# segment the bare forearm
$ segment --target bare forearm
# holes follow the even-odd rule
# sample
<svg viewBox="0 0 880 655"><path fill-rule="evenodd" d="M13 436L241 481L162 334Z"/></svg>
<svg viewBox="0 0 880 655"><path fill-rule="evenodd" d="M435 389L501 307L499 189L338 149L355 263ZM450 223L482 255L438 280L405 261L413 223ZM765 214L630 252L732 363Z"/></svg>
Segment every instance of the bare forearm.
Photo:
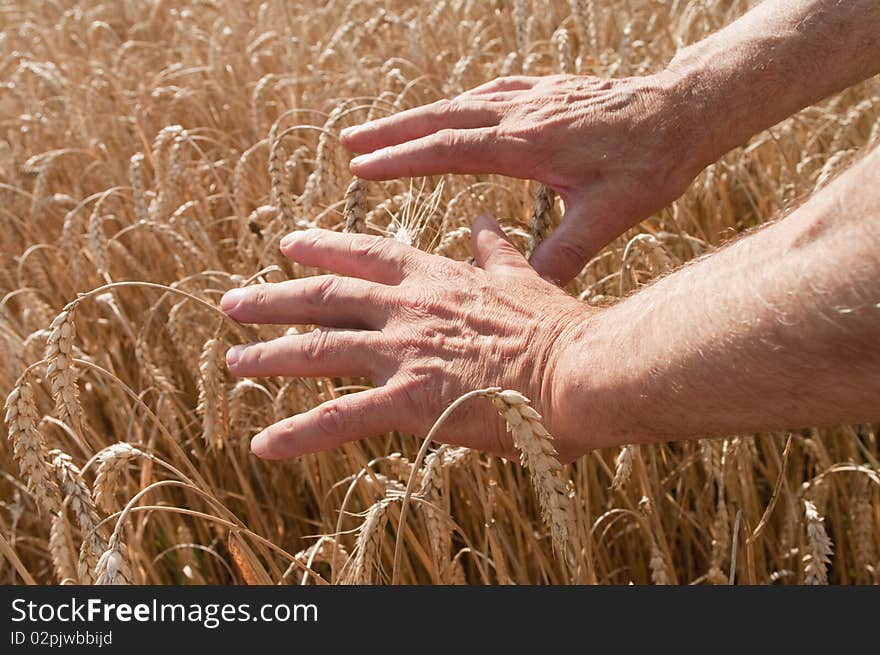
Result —
<svg viewBox="0 0 880 655"><path fill-rule="evenodd" d="M873 420L880 417L880 151L876 150L824 191L788 217L665 278L587 322L572 345L560 356L555 373L569 382L561 402L577 411L589 447Z"/></svg>
<svg viewBox="0 0 880 655"><path fill-rule="evenodd" d="M697 128L704 131L705 145L700 154L705 165L751 137L801 109L845 88L880 72L880 4L875 0L767 0L730 25L700 42L681 50L670 64L669 71L676 79L682 94L683 109Z"/></svg>

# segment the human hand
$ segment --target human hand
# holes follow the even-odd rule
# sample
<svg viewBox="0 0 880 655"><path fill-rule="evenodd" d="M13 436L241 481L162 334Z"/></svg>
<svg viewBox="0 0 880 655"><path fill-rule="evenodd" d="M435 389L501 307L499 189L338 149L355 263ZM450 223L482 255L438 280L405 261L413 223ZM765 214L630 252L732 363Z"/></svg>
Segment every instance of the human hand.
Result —
<svg viewBox="0 0 880 655"><path fill-rule="evenodd" d="M386 238L313 229L291 233L281 242L284 255L303 264L340 273L230 290L222 297L221 306L233 319L248 323L321 325L309 334L288 335L268 342L232 347L226 356L229 369L235 376L362 376L371 378L377 388L339 397L268 427L253 438L251 449L262 458L279 459L332 448L346 442L396 430L424 436L444 409L461 394L487 385L515 389L530 397L555 439L562 458L570 460L586 450L576 439L579 429L563 413L554 376L558 354L596 310L590 309L537 275L520 253L504 237L495 220L483 215L474 222L473 247L479 268L426 253ZM491 403L471 401L456 411L441 430L439 440L511 457L513 445Z"/></svg>
<svg viewBox="0 0 880 655"><path fill-rule="evenodd" d="M619 234L677 198L704 166L715 158L706 150L711 139L701 137L699 122L688 118L690 103L682 99L676 77L669 72L651 76L614 79L567 75L499 78L450 100L443 100L342 131L342 145L362 154L351 161L351 172L361 178L378 180L448 173L494 173L540 181L561 196L566 208L563 222L533 253L531 263L541 275L562 284L578 274L590 257Z"/></svg>

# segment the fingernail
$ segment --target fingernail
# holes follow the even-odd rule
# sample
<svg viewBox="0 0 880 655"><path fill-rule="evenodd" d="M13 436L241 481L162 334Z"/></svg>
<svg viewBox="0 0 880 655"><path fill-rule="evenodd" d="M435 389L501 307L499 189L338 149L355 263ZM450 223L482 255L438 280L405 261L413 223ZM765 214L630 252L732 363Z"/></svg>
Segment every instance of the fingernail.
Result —
<svg viewBox="0 0 880 655"><path fill-rule="evenodd" d="M351 166L358 166L366 164L375 159L377 154L376 152L356 156L352 159L350 163Z"/></svg>
<svg viewBox="0 0 880 655"><path fill-rule="evenodd" d="M246 290L241 288L236 288L228 291L223 295L220 301L221 310L227 311L235 307L244 297L246 293Z"/></svg>
<svg viewBox="0 0 880 655"><path fill-rule="evenodd" d="M297 232L293 232L283 237L280 243L280 249L284 249L296 240L297 236Z"/></svg>
<svg viewBox="0 0 880 655"><path fill-rule="evenodd" d="M343 138L353 137L361 128L361 126L357 125L356 126L352 126L344 128L339 135Z"/></svg>
<svg viewBox="0 0 880 655"><path fill-rule="evenodd" d="M245 348L245 345L235 345L227 351L226 355L226 359L227 367L231 367L235 365L238 361Z"/></svg>
<svg viewBox="0 0 880 655"><path fill-rule="evenodd" d="M268 453L267 449L268 445L268 438L264 430L253 437L250 443L250 448L252 453L259 457L266 457Z"/></svg>

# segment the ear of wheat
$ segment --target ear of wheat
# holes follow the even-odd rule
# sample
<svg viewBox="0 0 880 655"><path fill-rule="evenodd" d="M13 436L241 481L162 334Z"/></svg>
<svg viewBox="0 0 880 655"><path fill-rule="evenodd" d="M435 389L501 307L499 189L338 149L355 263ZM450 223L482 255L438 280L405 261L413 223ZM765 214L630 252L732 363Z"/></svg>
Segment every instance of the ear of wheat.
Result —
<svg viewBox="0 0 880 655"><path fill-rule="evenodd" d="M344 227L344 231L349 232L356 232L360 233L365 232L366 228L365 182L359 178L355 177L349 185L345 194L345 203L343 211Z"/></svg>
<svg viewBox="0 0 880 655"><path fill-rule="evenodd" d="M554 35L553 39L557 46L559 65L559 72L563 74L569 74L573 72L571 46L568 31L564 28L560 28Z"/></svg>
<svg viewBox="0 0 880 655"><path fill-rule="evenodd" d="M555 193L543 184L538 186L534 202L534 207L530 224L530 246L533 251L547 236L553 223L553 209Z"/></svg>
<svg viewBox="0 0 880 655"><path fill-rule="evenodd" d="M444 491L443 462L446 448L445 445L426 458L422 476L421 491L420 495L427 501L423 506L433 558L439 582L444 585L450 582L450 567L451 533L449 527L450 517L445 505L447 501Z"/></svg>
<svg viewBox="0 0 880 655"><path fill-rule="evenodd" d="M803 558L805 583L813 585L828 585L827 567L830 563L833 550L833 545L825 530L824 521L816 506L811 500L804 499L804 508L805 524L807 543L807 552Z"/></svg>
<svg viewBox="0 0 880 655"><path fill-rule="evenodd" d="M348 574L344 579L345 584L372 584L378 565L381 547L389 517L389 509L393 504L401 502L403 498L401 493L384 497L372 505L367 511L364 521L359 530L355 546L355 550Z"/></svg>
<svg viewBox="0 0 880 655"><path fill-rule="evenodd" d="M632 473L634 452L636 446L632 445L626 445L621 448L616 459L616 466L611 488L616 491L622 491L629 481Z"/></svg>
<svg viewBox="0 0 880 655"><path fill-rule="evenodd" d="M128 561L127 549L118 535L114 533L111 537L106 551L100 556L95 569L95 585L127 585L131 583L131 574Z"/></svg>
<svg viewBox="0 0 880 655"><path fill-rule="evenodd" d="M104 550L104 543L97 531L99 519L88 487L82 477L78 468L74 465L70 456L58 450L52 450L50 454L60 488L64 498L64 504L70 508L77 522L83 540L82 549L84 556L80 563L78 574L81 584L90 582L89 574L94 568L100 555Z"/></svg>
<svg viewBox="0 0 880 655"><path fill-rule="evenodd" d="M47 341L46 358L48 365L48 374L58 416L63 421L67 422L74 428L78 428L82 415L82 410L79 403L79 392L76 373L73 363L73 347L75 332L75 325L73 321L73 307L69 306L55 318L50 327L50 333Z"/></svg>
<svg viewBox="0 0 880 655"><path fill-rule="evenodd" d="M74 559L74 546L69 524L63 512L58 512L52 518L49 536L48 545L52 558L53 567L60 584L75 584L79 581L79 577Z"/></svg>
<svg viewBox="0 0 880 655"><path fill-rule="evenodd" d="M530 406L528 398L516 391L508 390L488 394L499 413L506 421L516 447L520 453L522 465L529 470L532 482L541 507L543 519L550 527L554 551L571 563L573 555L570 550L570 542L576 533L574 515L573 502L566 484L560 476L561 467L550 434L541 423L541 415Z"/></svg>
<svg viewBox="0 0 880 655"><path fill-rule="evenodd" d="M206 342L199 359L199 392L197 410L203 421L203 430L202 434L204 442L209 449L222 448L223 442L223 433L222 416L224 395L223 388L223 373L225 364L224 345L219 339L213 338Z"/></svg>
<svg viewBox="0 0 880 655"><path fill-rule="evenodd" d="M98 466L93 489L93 495L96 505L103 510L110 513L116 510L114 499L114 495L122 477L129 463L135 459L149 457L146 453L126 443L118 443L110 446L101 451L97 457Z"/></svg>
<svg viewBox="0 0 880 655"><path fill-rule="evenodd" d="M37 427L37 408L32 387L27 381L23 381L11 391L5 402L6 413L5 418L8 428L8 437L13 446L13 456L18 462L22 478L27 481L28 490L32 493L40 510L56 514L60 510L59 492L48 457L44 436Z"/></svg>
<svg viewBox="0 0 880 655"><path fill-rule="evenodd" d="M326 535L319 538L316 543L304 550L298 552L295 556L298 561L310 569L314 568L314 563L319 562L323 563L332 568L340 562L346 562L349 558L349 554L343 545L334 538ZM285 577L295 570L296 566L292 563ZM308 574L304 572L303 577L306 578Z"/></svg>
<svg viewBox="0 0 880 655"><path fill-rule="evenodd" d="M658 545L656 541L652 537L651 544L651 552L649 564L651 579L653 584L662 586L671 584L667 561Z"/></svg>
<svg viewBox="0 0 880 655"><path fill-rule="evenodd" d="M550 236L564 206L547 185L495 175L448 175L368 181L353 179L338 130L420 107L505 75L553 76L518 98L576 88L568 73L607 79L652 75L684 42L695 43L756 3L587 0L404 3L379 1L214 3L207 13L202 0L143 3L5 0L0 38L0 206L0 380L10 441L0 452L1 548L13 566L0 566L0 582L69 583L126 579L124 539L133 578L143 583L325 582L306 566L335 568L329 580L407 583L729 583L731 569L749 582L880 582L880 507L876 423L797 431L783 454L779 433L600 450L561 468L528 460L547 456L538 427L522 459L529 467L430 441L424 453L404 434L360 441L285 463L258 462L239 438L362 387L362 379L277 377L228 383L221 343L275 339L281 328L228 322L215 305L222 289L309 275L312 269L283 257L277 242L288 231L315 226L350 232L370 231L454 260L469 261L472 218L482 210L499 216L512 243L531 252ZM594 305L610 304L736 235L759 203L761 220L783 211L791 188L824 189L866 148L880 146L880 106L870 81L833 96L752 139L748 149L709 165L682 196L600 250L565 288ZM163 509L138 512L110 547L106 518L152 484L187 479L193 486L151 488L150 503ZM519 442L528 419L503 409ZM751 533L736 541L734 508ZM777 156L782 141L797 167ZM746 546L737 568L735 543Z"/></svg>
<svg viewBox="0 0 880 655"><path fill-rule="evenodd" d="M729 577L724 575L722 568L732 544L731 540L730 523L725 494L724 478L722 474L717 480L718 492L717 497L715 518L713 523L712 534L710 567L707 578L710 582L720 584L727 584Z"/></svg>
<svg viewBox="0 0 880 655"><path fill-rule="evenodd" d="M294 222L293 203L287 186L283 162L284 151L277 134L278 122L271 127L269 138L270 151L268 161L268 171L271 183L273 205L277 208L285 226L292 226Z"/></svg>

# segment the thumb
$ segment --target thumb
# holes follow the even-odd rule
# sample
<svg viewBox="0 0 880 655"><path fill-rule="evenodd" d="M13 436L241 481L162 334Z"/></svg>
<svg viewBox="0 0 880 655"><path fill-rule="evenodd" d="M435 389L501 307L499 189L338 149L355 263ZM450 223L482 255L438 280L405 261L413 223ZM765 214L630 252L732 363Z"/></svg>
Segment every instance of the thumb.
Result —
<svg viewBox="0 0 880 655"><path fill-rule="evenodd" d="M563 286L579 274L591 257L620 233L620 221L615 221L611 210L582 202L566 208L564 217L556 229L541 243L536 247L531 256L530 263L541 276Z"/></svg>
<svg viewBox="0 0 880 655"><path fill-rule="evenodd" d="M478 266L489 272L514 272L525 271L534 272L526 259L507 239L495 218L483 212L474 222L472 228L472 236L473 252Z"/></svg>

